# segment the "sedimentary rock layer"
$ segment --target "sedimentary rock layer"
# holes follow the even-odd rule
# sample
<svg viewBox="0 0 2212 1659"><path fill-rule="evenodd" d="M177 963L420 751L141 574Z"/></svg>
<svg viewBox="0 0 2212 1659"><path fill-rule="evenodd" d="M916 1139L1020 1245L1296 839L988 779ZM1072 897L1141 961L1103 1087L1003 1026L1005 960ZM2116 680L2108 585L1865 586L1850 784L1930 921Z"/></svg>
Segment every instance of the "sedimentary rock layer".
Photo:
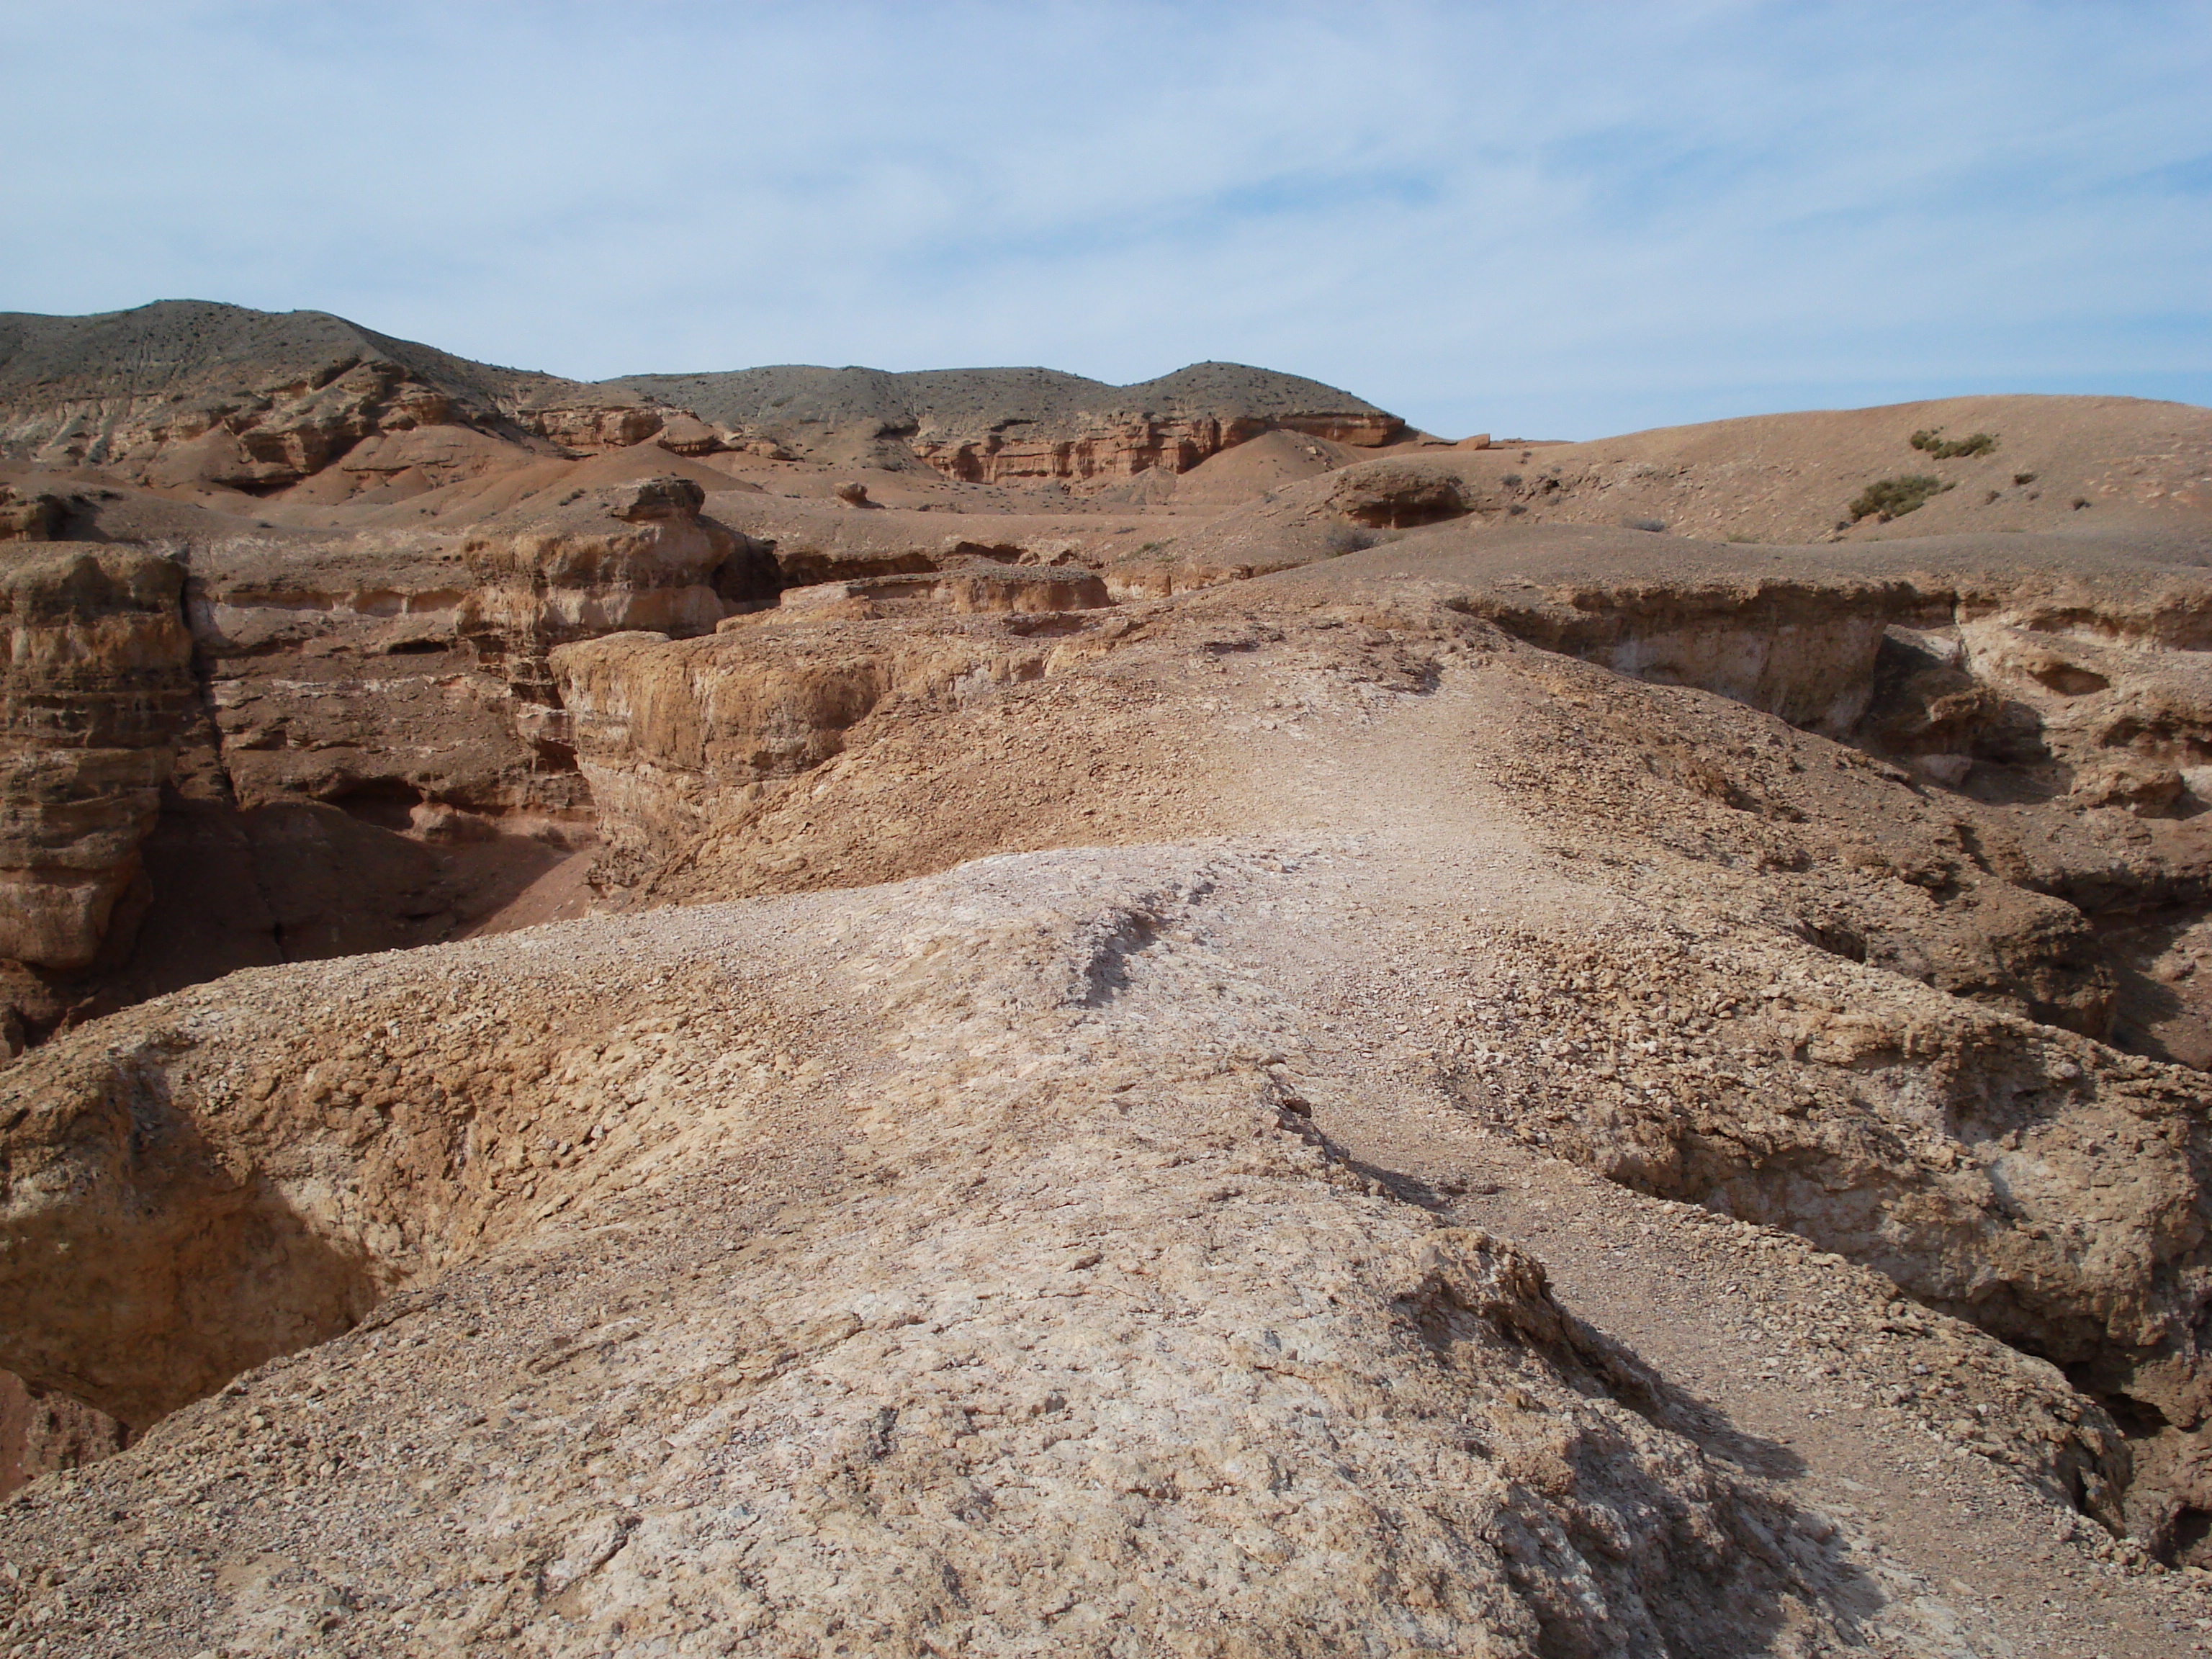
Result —
<svg viewBox="0 0 2212 1659"><path fill-rule="evenodd" d="M647 375L609 383L610 389L658 397L733 429L782 444L796 453L864 454L898 442L945 476L965 482L1016 484L1127 478L1152 470L1186 472L1223 449L1279 429L1360 447L1388 444L1406 434L1402 421L1350 394L1299 377L1233 364L1205 362L1135 386L1115 386L1054 371L1030 368L947 370L893 374L863 368L769 368L708 375Z"/></svg>
<svg viewBox="0 0 2212 1659"><path fill-rule="evenodd" d="M117 906L137 877L138 847L152 826L191 694L189 641L178 599L184 574L176 562L141 550L60 544L0 544L0 958L46 970L84 968L99 952Z"/></svg>

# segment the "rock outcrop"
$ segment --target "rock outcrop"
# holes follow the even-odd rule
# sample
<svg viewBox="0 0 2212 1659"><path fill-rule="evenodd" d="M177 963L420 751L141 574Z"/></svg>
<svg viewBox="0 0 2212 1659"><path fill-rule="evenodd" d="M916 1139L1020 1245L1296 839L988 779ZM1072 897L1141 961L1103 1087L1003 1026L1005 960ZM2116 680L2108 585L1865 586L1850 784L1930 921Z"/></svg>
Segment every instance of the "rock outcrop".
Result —
<svg viewBox="0 0 2212 1659"><path fill-rule="evenodd" d="M641 625L696 634L774 593L778 576L763 546L698 514L702 492L688 479L664 476L573 492L555 508L514 510L470 536L365 534L304 550L296 536L234 537L193 552L186 606L206 679L207 710L172 781L167 811L147 851L161 875L155 896L159 936L100 993L109 1004L237 967L435 942L486 922L527 885L594 842L594 815L545 659L556 642Z"/></svg>
<svg viewBox="0 0 2212 1659"><path fill-rule="evenodd" d="M700 1632L759 1650L1237 1650L1955 1652L1966 1629L1833 1498L1869 1486L1908 1543L1948 1493L2002 1565L1940 1571L2046 1575L2082 1540L2212 1615L2212 1239L2204 1225L2212 1012L2212 592L2193 550L2193 416L2099 402L2068 448L2011 399L1994 454L2081 495L2063 534L1858 539L2043 501L2033 481L1970 490L1990 446L1911 448L1957 487L1824 546L1727 545L1681 530L1785 522L1880 457L1896 410L1807 418L1837 451L1784 502L1775 447L1729 459L1719 428L1576 447L1376 448L1390 417L1307 383L1214 365L1131 389L1024 370L910 376L807 369L589 388L470 365L321 321L155 310L60 330L14 319L18 451L0 507L6 967L0 1156L0 1482L34 1476L0 1517L0 1638L34 1650L125 1650L152 1629L190 1652L678 1650ZM2034 1651L2045 1595L2011 1582L1966 1645ZM2136 482L2109 497L2070 482L2094 461Z"/></svg>
<svg viewBox="0 0 2212 1659"><path fill-rule="evenodd" d="M919 459L948 478L980 483L1102 485L1153 471L1187 472L1223 450L1269 432L1289 432L1361 447L1389 444L1407 434L1403 422L1351 394L1294 376L1232 364L1203 363L1138 385L1118 387L1042 368L943 370L894 374L860 368L771 368L706 375L647 375L607 383L610 391L660 398L750 439L804 456Z"/></svg>
<svg viewBox="0 0 2212 1659"><path fill-rule="evenodd" d="M55 492L0 483L0 541L49 541L64 538L64 529L70 517L69 502Z"/></svg>
<svg viewBox="0 0 2212 1659"><path fill-rule="evenodd" d="M675 645L659 634L628 633L561 647L551 656L580 772L591 787L605 848L594 878L608 887L631 887L705 841L732 842L780 789L840 755L854 729L873 718L892 725L927 710L986 699L1002 686L1041 678L1101 653L1104 644L1090 629L1048 625L1060 614L1008 608L1003 621L987 615L899 617L865 597L788 607L728 626L712 637ZM984 580L955 580L956 603Z"/></svg>
<svg viewBox="0 0 2212 1659"><path fill-rule="evenodd" d="M176 562L139 550L73 544L0 544L0 972L17 1043L23 1018L41 1024L55 1016L41 978L86 969L130 922L117 915L140 878L139 848L153 825L192 696L189 642L178 600L184 574Z"/></svg>
<svg viewBox="0 0 2212 1659"><path fill-rule="evenodd" d="M1626 943L1516 958L1506 976L1560 988L1542 999L1469 988L1498 1035L1472 1030L1438 1051L1485 1120L1634 1185L1790 1228L2028 1351L2067 1366L2092 1391L2187 1432L2207 1417L2199 1192L2201 1078L2106 1050L2126 975L2063 872L2117 882L2112 836L2181 892L2212 868L2194 820L2070 805L2022 852L2023 801L2046 799L2095 744L2154 729L2171 756L2198 741L2189 617L2205 604L2202 577L2185 571L1786 572L1728 583L1683 570L1665 590L1574 575L1583 548L1534 538L1499 544L1498 580L1416 543L1291 579L1334 596L1358 581L1408 658L1378 679L1418 695L1449 659L1507 631L1542 646L1519 667L1571 705L1611 711L1520 730L1520 750L1492 759L1534 799L1590 802L1571 844L1650 836L1712 875L1703 896L1780 927L1825 967L1778 984L1754 951L1711 971L1670 948L1626 971ZM732 840L748 844L751 880L774 884L773 846L796 820L834 823L853 813L958 845L957 793L915 759L976 741L957 688L1047 680L1054 662L969 669L945 624L855 608L840 623L801 623L806 607L684 647L640 636L564 652L596 791L623 823L617 886L676 865L726 881ZM2128 720L2082 717L2033 755L1994 746L1976 762L1982 796L1931 800L1909 774L1843 744L1881 747L1907 725L1888 665L1900 627L1910 640L2004 639L2021 662L2098 658L2117 678L2100 691L2063 675L2075 698L2112 694ZM1294 664L1305 623L1266 611L1216 648ZM814 852L811 884L868 869L849 852ZM1573 1054L1523 1066L1520 1033L1541 1030ZM872 726L909 659L919 696ZM1552 653L1595 659L1564 676L1542 665ZM1216 589L1217 612L1259 602ZM1093 655L1117 652L1118 631L1087 643ZM1103 798L1085 829L1113 833Z"/></svg>
<svg viewBox="0 0 2212 1659"><path fill-rule="evenodd" d="M705 493L693 481L665 476L578 495L547 514L525 511L489 521L463 548L474 585L463 606L458 627L485 667L506 679L534 741L561 746L553 713L560 707L547 657L561 643L641 629L680 638L709 632L732 611L774 600L781 578L766 546L700 515Z"/></svg>
<svg viewBox="0 0 2212 1659"><path fill-rule="evenodd" d="M928 467L960 482L1098 487L1153 471L1177 474L1259 434L1282 431L1359 447L1392 443L1407 433L1401 420L1348 393L1294 376L1232 364L1202 363L1123 388L1042 369L942 370L896 374L860 368L771 368L712 374L643 375L593 385L477 363L319 313L270 313L198 301L163 301L127 312L82 318L0 314L0 457L57 468L98 465L121 477L175 489L203 487L327 506L409 497L553 455L588 456L651 442L689 458L731 452Z"/></svg>
<svg viewBox="0 0 2212 1659"><path fill-rule="evenodd" d="M773 599L779 577L765 546L699 515L702 491L678 477L574 491L557 508L513 513L472 536L234 532L170 558L123 547L16 542L6 552L8 805L15 842L0 851L10 1045L73 1018L240 966L429 942L480 922L593 836L589 795L575 769L544 656L556 642L644 624L676 634L708 632L729 613ZM131 933L150 902L152 931L135 951Z"/></svg>
<svg viewBox="0 0 2212 1659"><path fill-rule="evenodd" d="M482 365L316 312L271 313L205 302L173 301L89 318L0 314L0 455L52 466L98 465L130 478L169 486L207 485L265 496L320 478L308 498L337 501L404 477L420 490L552 453L590 453L639 442L675 423L674 443L700 447L699 422L553 377Z"/></svg>
<svg viewBox="0 0 2212 1659"><path fill-rule="evenodd" d="M0 1372L0 1497L40 1476L87 1466L124 1449L128 1434L116 1419L62 1395L33 1391L11 1373Z"/></svg>

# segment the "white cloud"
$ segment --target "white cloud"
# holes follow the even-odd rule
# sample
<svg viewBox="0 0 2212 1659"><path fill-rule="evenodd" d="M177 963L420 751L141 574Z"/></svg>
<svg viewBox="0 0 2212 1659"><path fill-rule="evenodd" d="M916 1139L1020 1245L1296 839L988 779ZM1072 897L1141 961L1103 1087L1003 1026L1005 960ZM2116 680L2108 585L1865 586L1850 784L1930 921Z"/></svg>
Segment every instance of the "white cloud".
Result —
<svg viewBox="0 0 2212 1659"><path fill-rule="evenodd" d="M912 367L1033 361L1125 380L1207 356L1264 362L1340 383L1437 428L1592 433L1790 403L1860 402L1968 388L2211 391L2212 15L2196 6L1784 4L1426 5L897 4L179 4L0 9L0 49L15 69L0 118L9 241L0 307L83 312L179 295L327 309L469 355L581 375L799 360Z"/></svg>

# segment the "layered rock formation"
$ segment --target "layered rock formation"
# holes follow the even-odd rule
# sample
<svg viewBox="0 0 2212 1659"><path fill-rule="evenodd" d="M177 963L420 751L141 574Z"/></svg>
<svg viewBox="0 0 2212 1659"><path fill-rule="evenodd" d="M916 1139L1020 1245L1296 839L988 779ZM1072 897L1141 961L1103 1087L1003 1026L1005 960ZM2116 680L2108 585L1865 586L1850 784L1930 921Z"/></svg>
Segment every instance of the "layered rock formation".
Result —
<svg viewBox="0 0 2212 1659"><path fill-rule="evenodd" d="M538 741L560 742L535 730L557 706L548 653L562 643L642 629L677 638L709 632L728 614L774 600L781 580L768 547L700 515L705 492L688 479L665 476L564 501L550 514L524 511L493 520L463 548L475 584L459 617L459 631L474 646L477 660L505 679Z"/></svg>
<svg viewBox="0 0 2212 1659"><path fill-rule="evenodd" d="M679 848L742 840L749 820L784 786L837 757L852 729L873 718L878 726L986 699L1005 685L1042 678L1103 654L1117 631L1066 614L1107 602L1097 578L983 568L964 575L834 585L817 599L728 623L712 638L674 646L663 635L633 632L559 647L551 657L582 774L590 786L607 848L594 877L608 887L644 881ZM898 613L900 605L946 610L945 617Z"/></svg>
<svg viewBox="0 0 2212 1659"><path fill-rule="evenodd" d="M1407 434L1402 421L1348 393L1294 376L1232 364L1205 362L1150 381L1119 387L1045 369L978 369L910 372L781 367L708 375L646 375L608 383L610 389L659 398L742 434L802 455L896 457L900 446L949 478L992 484L1103 483L1152 471L1187 472L1221 451L1269 432L1286 431L1359 447L1389 444Z"/></svg>
<svg viewBox="0 0 2212 1659"><path fill-rule="evenodd" d="M546 439L580 453L634 443L660 431L665 415L553 377L481 365L315 312L271 313L205 302L173 301L90 318L0 314L0 454L52 466L97 465L160 485L210 485L253 495L270 495L321 477L317 499L342 500L404 475L418 488L433 487L547 452Z"/></svg>
<svg viewBox="0 0 2212 1659"><path fill-rule="evenodd" d="M1899 866L1942 845L1945 818L1899 773L1694 687L1642 684L1504 631L1480 554L1407 544L1200 601L1084 612L748 618L690 642L630 633L550 653L586 762L693 805L632 826L712 884L718 827L772 850L803 818L922 866L975 843L981 792L1061 791L1085 849L985 859L922 883L629 917L437 951L290 968L200 988L50 1044L9 1073L0 1359L149 1431L137 1449L17 1514L15 1552L71 1532L90 1571L138 1564L94 1609L26 1593L17 1616L85 1639L123 1610L250 1653L297 1640L300 1593L364 1641L580 1649L707 1626L773 1644L839 1631L1003 1649L1187 1629L1221 1609L1251 1631L1352 1630L1407 1651L1441 1639L1536 1654L1646 1621L1653 1650L1705 1652L1753 1623L1809 1650L1941 1652L1909 1581L1722 1455L1713 1419L1561 1311L1526 1256L1484 1231L1482 1190L1376 1178L1340 1151L1407 1108L1449 1147L1476 1128L1811 1237L1881 1272L1829 1270L1822 1327L1872 1369L1860 1410L1971 1413L1960 1454L2035 1496L2187 1550L2199 1241L2189 1236L2203 1082L1838 955L1794 931L1832 866L1741 851L1882 821ZM2108 1419L2052 1367L1892 1299L1899 1287L2074 1368L2085 1387L2167 1417L2137 1480ZM132 1481L219 1483L221 1510L128 1536L97 1518ZM1677 740L1726 763L1722 788L1644 769L1651 798L1621 810L1628 769ZM1878 1355L1890 1326L1951 1356L1939 1382ZM198 1584L200 1556L300 1562L303 1524L319 1562ZM1010 672L1028 622L1066 659ZM265 1364L378 1301L356 1333ZM1526 538L1498 552L1516 574L1545 552ZM1605 828L1574 816L1613 791ZM1889 588L1838 581L1838 605ZM376 1402L405 1375L404 1418Z"/></svg>
<svg viewBox="0 0 2212 1659"><path fill-rule="evenodd" d="M479 924L594 836L589 794L577 773L545 655L558 642L638 626L689 635L774 597L780 577L765 546L699 514L702 492L686 478L666 477L569 492L556 507L514 509L466 537L232 532L173 559L118 549L15 544L9 719L20 755L10 788L21 844L10 857L13 1042L72 1018L238 967L431 942ZM137 890L126 922L153 904L144 940L106 922L120 896Z"/></svg>
<svg viewBox="0 0 2212 1659"><path fill-rule="evenodd" d="M140 550L59 544L0 544L0 974L5 974L7 1053L21 1043L24 1022L52 1018L43 978L88 967L121 927L116 913L140 878L139 849L153 824L191 698L189 642L178 602L183 573L175 562Z"/></svg>
<svg viewBox="0 0 2212 1659"><path fill-rule="evenodd" d="M913 466L916 457L947 477L969 483L1102 484L1154 471L1178 474L1253 436L1279 430L1357 447L1384 445L1407 434L1401 420L1348 393L1298 377L1232 364L1196 364L1152 381L1119 387L1039 368L885 372L786 366L709 374L647 374L593 385L477 363L319 313L268 313L199 301L163 301L128 312L81 318L0 314L0 457L58 469L91 465L165 488L204 487L326 505L403 498L527 463L538 454L591 455L652 441L685 457L732 451Z"/></svg>
<svg viewBox="0 0 2212 1659"><path fill-rule="evenodd" d="M2069 1366L2099 1394L2184 1429L2204 1419L2200 1237L2192 1227L2203 1086L2026 1022L2109 1035L2136 970L2100 942L2097 908L2141 890L2199 892L2212 850L2193 818L2074 806L2040 818L2033 805L2147 738L2177 754L2201 738L2191 616L2203 613L2202 577L2178 570L2118 572L2048 549L2054 568L1900 575L1793 570L1723 582L1679 569L1663 587L1590 576L1593 562L1628 567L1648 544L1633 536L1603 543L1501 541L1488 569L1393 551L1316 573L1310 586L1334 597L1355 567L1369 583L1366 614L1414 643L1381 683L1417 690L1489 625L1607 665L1563 683L1562 694L1612 713L1522 730L1523 755L1498 761L1534 798L1592 802L1581 844L1623 820L1656 826L1677 855L1757 872L1714 886L1825 954L1948 993L1890 1011L1863 994L1850 1018L1820 976L1743 1007L1741 986L1764 971L1746 957L1700 992L1687 963L1662 950L1628 979L1683 988L1657 1009L1627 1004L1623 1026L1589 1024L1625 947L1525 956L1524 978L1568 988L1452 1051L1475 1056L1464 1084L1486 1118L1640 1187L1732 1208L1875 1266L1915 1294ZM984 740L956 697L927 696L871 722L908 659L930 690L1064 673L1036 646L1025 672L994 673L942 623L804 623L793 619L680 648L641 637L570 648L557 660L587 729L586 764L623 838L609 880L676 894L653 870L684 869L692 892L865 878L884 872L883 825L904 843L974 848L948 756ZM2112 719L2053 711L2049 744L2021 748L2021 714L1972 759L1974 793L1931 810L1906 773L1813 736L1623 694L1618 676L1699 688L1906 760L1929 685L1893 672L1893 653L1953 636L2011 640L1973 696L1999 708L2009 663L2097 659L2120 678L2073 696L2112 696ZM1512 1031L1534 1029L1594 1057L1516 1073ZM1300 655L1290 623L1247 628L1244 647ZM1113 833L1109 797L1091 797L1064 833ZM1103 634L1069 633L1054 649L1112 653L1128 622ZM2145 1536L2175 1536L2174 1513L2144 1487ZM1674 1040L1674 1024L1728 1032L1723 1052Z"/></svg>

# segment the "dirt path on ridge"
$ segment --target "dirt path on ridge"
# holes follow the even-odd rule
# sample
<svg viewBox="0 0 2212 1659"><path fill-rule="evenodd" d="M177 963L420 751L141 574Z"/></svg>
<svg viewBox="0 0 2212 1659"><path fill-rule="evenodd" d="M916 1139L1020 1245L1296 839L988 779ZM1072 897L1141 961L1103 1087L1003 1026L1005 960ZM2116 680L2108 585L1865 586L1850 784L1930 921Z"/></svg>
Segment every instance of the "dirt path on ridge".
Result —
<svg viewBox="0 0 2212 1659"><path fill-rule="evenodd" d="M1300 1012L1323 1062L1312 1078L1319 1127L1388 1187L1449 1218L1521 1242L1547 1264L1561 1302L1709 1407L1741 1439L1752 1472L1777 1480L1934 1593L1918 1611L1954 1639L1958 1655L2151 1659L2212 1650L2212 1587L2179 1575L2132 1576L2091 1554L2100 1530L2069 1516L2003 1468L1945 1445L1883 1398L1914 1381L1911 1356L1869 1341L1846 1353L1816 1340L1815 1305L1833 1294L1841 1264L1797 1237L1641 1194L1481 1127L1436 1081L1419 987L1499 926L1565 923L1592 927L1634 910L1634 902L1548 858L1521 806L1487 777L1464 724L1473 706L1462 674L1448 672L1432 695L1364 695L1354 709L1276 720L1250 687L1232 689L1219 753L1226 787L1240 793L1253 822L1276 826L1291 872L1282 898L1224 917L1218 940L1235 955L1260 961Z"/></svg>

